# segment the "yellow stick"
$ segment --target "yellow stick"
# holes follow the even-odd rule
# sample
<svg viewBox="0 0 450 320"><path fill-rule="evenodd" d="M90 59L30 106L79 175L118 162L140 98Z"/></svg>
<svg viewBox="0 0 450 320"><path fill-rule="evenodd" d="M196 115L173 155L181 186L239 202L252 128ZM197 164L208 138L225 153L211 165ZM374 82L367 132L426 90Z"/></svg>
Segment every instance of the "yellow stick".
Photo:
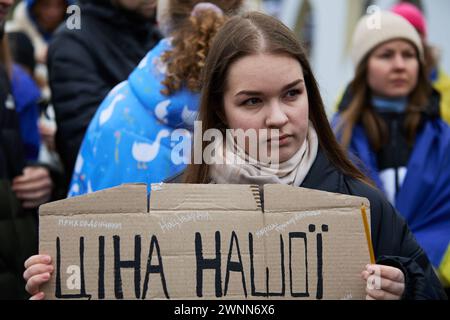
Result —
<svg viewBox="0 0 450 320"><path fill-rule="evenodd" d="M363 203L361 207L361 212L364 226L365 230L366 237L369 250L371 264L375 264L375 259L372 242L371 237L370 229L366 213L365 206Z"/></svg>

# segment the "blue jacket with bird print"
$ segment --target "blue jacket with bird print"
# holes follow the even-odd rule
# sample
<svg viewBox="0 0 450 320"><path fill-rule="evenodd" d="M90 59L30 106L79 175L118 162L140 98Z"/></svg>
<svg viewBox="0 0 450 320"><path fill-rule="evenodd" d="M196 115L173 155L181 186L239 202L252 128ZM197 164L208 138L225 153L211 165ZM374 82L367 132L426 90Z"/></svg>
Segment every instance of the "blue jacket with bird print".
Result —
<svg viewBox="0 0 450 320"><path fill-rule="evenodd" d="M191 135L196 117L199 98L198 94L184 88L169 96L163 95L160 91L164 88L161 82L165 79L166 65L160 60L163 53L171 49L170 40L164 39L149 52L127 80L117 85L108 95L98 109L88 128L78 155L69 191L69 196L76 196L127 183L158 183L184 169L190 156Z"/></svg>

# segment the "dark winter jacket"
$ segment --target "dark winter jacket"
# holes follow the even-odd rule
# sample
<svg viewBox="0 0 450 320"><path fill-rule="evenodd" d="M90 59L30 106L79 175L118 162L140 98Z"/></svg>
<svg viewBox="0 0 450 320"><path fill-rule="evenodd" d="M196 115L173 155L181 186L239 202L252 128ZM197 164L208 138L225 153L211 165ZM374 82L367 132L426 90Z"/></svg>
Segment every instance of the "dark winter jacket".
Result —
<svg viewBox="0 0 450 320"><path fill-rule="evenodd" d="M20 134L18 121L12 96L9 89L9 82L3 69L0 69L0 299L22 299L27 298L23 277L24 267L24 261L30 256L37 253L37 218L30 213L22 210L20 204L11 188L11 182L13 178L21 174L25 165L25 161Z"/></svg>
<svg viewBox="0 0 450 320"><path fill-rule="evenodd" d="M404 220L386 199L381 192L357 180L346 176L333 166L323 151L320 149L313 165L301 186L306 188L364 197L370 201L371 213L371 230L373 246L377 264L389 265L401 269L405 276L405 290L403 299L447 299L446 295L426 255L417 243ZM171 183L177 183L182 182L182 174L165 181Z"/></svg>
<svg viewBox="0 0 450 320"><path fill-rule="evenodd" d="M391 195L391 202L407 222L409 227L420 245L425 251L434 267L446 282L450 281L450 266L449 262L450 242L450 127L440 119L440 95L435 91L430 97L428 105L422 113L421 122L418 127L416 138L413 146L409 147L404 137L403 122L404 114L395 114L391 112L380 114L388 127L389 141L382 147L381 151L375 152L371 146L364 127L359 123L354 127L348 150L350 154L357 156L360 161L356 162L378 186L382 190ZM381 178L384 167L389 167L394 176L397 192L392 196L393 186ZM351 100L351 94L347 92L340 106L340 111L344 110ZM403 183L399 185L401 169L405 167ZM334 123L339 122L339 114L335 116Z"/></svg>
<svg viewBox="0 0 450 320"><path fill-rule="evenodd" d="M70 180L78 152L87 127L101 102L112 88L119 83L125 80L138 63L160 38L159 34L154 28L151 22L111 5L111 1L86 0L80 1L81 15L81 28L71 30L64 25L57 31L50 45L48 58L49 78L58 129L56 136L56 146L65 167L68 185Z"/></svg>

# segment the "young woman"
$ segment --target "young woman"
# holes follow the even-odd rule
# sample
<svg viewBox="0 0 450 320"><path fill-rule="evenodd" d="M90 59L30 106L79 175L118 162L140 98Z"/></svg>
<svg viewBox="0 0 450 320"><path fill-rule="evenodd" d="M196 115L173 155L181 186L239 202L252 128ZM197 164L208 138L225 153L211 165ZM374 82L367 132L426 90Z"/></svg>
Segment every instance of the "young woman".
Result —
<svg viewBox="0 0 450 320"><path fill-rule="evenodd" d="M390 9L391 11L403 17L410 22L420 35L424 48L426 73L429 78L432 86L441 96L440 106L441 116L443 120L450 124L450 77L440 66L439 48L432 46L428 43L428 28L426 19L424 13L417 7L414 4L406 2L400 2Z"/></svg>
<svg viewBox="0 0 450 320"><path fill-rule="evenodd" d="M229 20L216 36L205 64L199 118L202 122L204 132L208 129L220 129L225 137L225 129L251 129L260 132L266 129L270 133L269 138L258 140L259 146L275 145L278 152L278 171L266 162L221 165L191 164L177 181L197 183L279 183L333 192L362 196L371 200L372 233L377 265L369 265L361 274L362 284L376 268L381 274L381 289L367 289L367 299L384 299L417 298L439 299L445 296L426 256L413 238L407 226L381 194L371 187L363 175L353 166L339 146L328 123L319 91L304 51L293 33L281 23L275 19L260 13L251 13L241 17L235 17ZM24 275L27 282L27 290L36 299L44 298L38 287L50 278L52 270L51 257L44 255L32 256L26 263L27 269ZM235 146L228 147L228 142L224 150L218 151L219 157L233 152Z"/></svg>
<svg viewBox="0 0 450 320"><path fill-rule="evenodd" d="M417 240L445 282L450 283L450 191L450 129L441 119L439 111L439 95L431 89L424 64L424 51L419 34L407 20L393 13L383 12L380 16L380 29L368 28L367 17L363 18L356 28L352 48L352 53L356 71L355 76L339 108L339 113L335 120L337 132L344 147L359 158L362 167L406 220Z"/></svg>
<svg viewBox="0 0 450 320"><path fill-rule="evenodd" d="M161 27L168 33L168 37L164 39L150 51L125 82L118 85L105 99L98 109L89 126L77 158L68 196L75 196L127 183L143 182L147 183L160 182L185 168L185 161L172 162L172 153L175 144L171 138L175 130L184 136L184 143L189 144L189 138L197 112L200 87L200 73L212 39L229 15L236 13L241 7L243 0L215 0L208 3L201 3L197 0L184 1L178 0L158 2L158 17Z"/></svg>

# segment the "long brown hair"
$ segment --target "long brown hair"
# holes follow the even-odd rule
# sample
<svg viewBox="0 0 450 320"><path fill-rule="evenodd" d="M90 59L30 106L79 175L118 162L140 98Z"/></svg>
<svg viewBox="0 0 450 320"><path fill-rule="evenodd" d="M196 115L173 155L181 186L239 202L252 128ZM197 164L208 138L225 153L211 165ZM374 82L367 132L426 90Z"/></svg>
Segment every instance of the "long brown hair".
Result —
<svg viewBox="0 0 450 320"><path fill-rule="evenodd" d="M169 95L179 90L183 86L194 92L199 92L201 87L200 80L200 75L213 38L219 29L227 20L227 16L236 13L242 4L243 0L213 0L209 1L222 9L225 13L222 15L212 10L205 10L200 12L195 16L191 16L191 12L195 5L202 1L196 0L170 0L169 5L169 15L168 17L170 25L173 48L163 54L162 61L167 63L167 74L162 84L166 87L161 92L162 94Z"/></svg>
<svg viewBox="0 0 450 320"><path fill-rule="evenodd" d="M199 119L202 123L203 132L212 128L223 130L227 128L222 120L224 116L223 98L228 70L233 63L240 58L257 53L286 54L298 60L303 70L309 101L309 117L317 132L320 146L324 151L330 162L346 175L369 183L366 177L353 165L337 142L327 119L319 89L304 51L301 45L292 31L276 19L261 13L253 12L240 17L233 17L226 23L216 36L209 53L203 72L203 82L199 113ZM209 183L209 166L204 164L190 164L184 174L185 183ZM203 142L202 151L206 146L206 142Z"/></svg>
<svg viewBox="0 0 450 320"><path fill-rule="evenodd" d="M367 81L368 73L368 64L371 53L375 50L372 50L359 65L356 70L354 79L350 82L350 91L352 95L352 99L348 106L341 114L339 122L336 128L336 131L344 148L348 148L350 143L354 127L358 123L362 124L372 147L376 152L380 150L384 144L388 143L387 127L382 118L377 114L372 105L370 99L372 93ZM418 82L416 86L409 96L405 119L403 124L406 134L408 144L413 145L419 125L421 121L422 113L425 109L431 88L427 79L427 73L424 63L419 60L419 71ZM416 47L416 54L419 58L418 52Z"/></svg>

